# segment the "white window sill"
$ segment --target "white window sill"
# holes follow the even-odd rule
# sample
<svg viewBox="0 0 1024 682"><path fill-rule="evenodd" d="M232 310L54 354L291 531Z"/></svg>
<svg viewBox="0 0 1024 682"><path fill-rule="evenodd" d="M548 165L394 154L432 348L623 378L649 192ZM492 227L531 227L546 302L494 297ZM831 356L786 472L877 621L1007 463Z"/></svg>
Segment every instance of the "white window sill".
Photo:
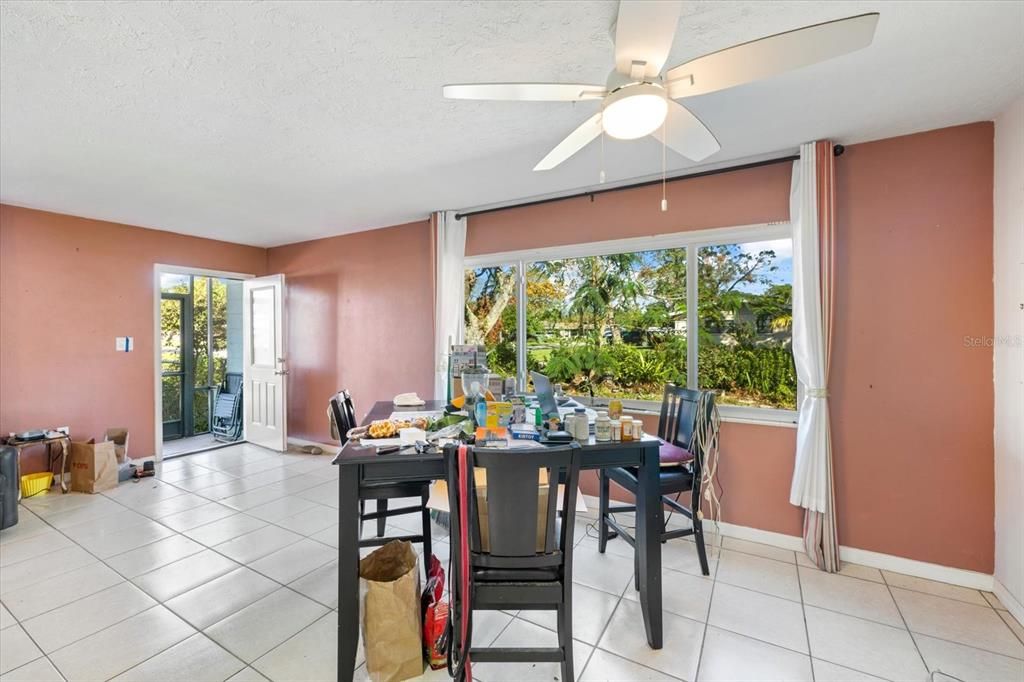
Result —
<svg viewBox="0 0 1024 682"><path fill-rule="evenodd" d="M732 416L722 413L721 418L723 422L787 428L796 429L797 427L796 417L774 418L762 418L742 416Z"/></svg>
<svg viewBox="0 0 1024 682"><path fill-rule="evenodd" d="M797 429L797 412L793 410L784 410L780 409L745 407L730 405L718 405L721 422ZM636 414L653 416L657 417L660 413L660 404L652 401L623 400L623 411L632 415ZM573 396L572 397L581 403L597 408L607 407L609 398L596 398L592 400L587 396Z"/></svg>

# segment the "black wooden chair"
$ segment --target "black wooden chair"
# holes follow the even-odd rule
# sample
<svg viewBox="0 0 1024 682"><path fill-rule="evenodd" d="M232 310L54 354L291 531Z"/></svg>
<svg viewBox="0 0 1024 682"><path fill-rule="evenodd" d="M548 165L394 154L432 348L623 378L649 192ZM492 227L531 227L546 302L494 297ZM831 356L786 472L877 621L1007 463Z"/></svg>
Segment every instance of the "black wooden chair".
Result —
<svg viewBox="0 0 1024 682"><path fill-rule="evenodd" d="M559 647L538 648L474 647L467 642L472 662L556 662L561 664L561 681L574 681L572 639L572 555L575 511L580 462L580 446L573 443L563 446L524 450L468 448L469 471L480 468L486 471L486 489L479 491L471 474L467 490L460 489L458 478L458 445L445 446L451 516L451 599L453 660L462 660L460 599L469 597L471 610L556 610ZM470 577L469 595L460 594L460 542L459 511L463 503L468 504L468 538ZM561 520L556 510L557 484L564 481ZM454 673L457 680L465 676L460 665ZM550 487L538 483L544 480L551 482ZM472 633L472 617L467 630Z"/></svg>
<svg viewBox="0 0 1024 682"><path fill-rule="evenodd" d="M430 481L416 481L414 482L390 483L386 482L361 485L359 493L360 517L360 536L361 534L363 521L376 520L376 538L361 538L359 547L380 546L394 539L398 539L423 543L424 568L429 568L429 561L425 560L431 556L431 525L428 504ZM343 389L330 399L330 408L333 419L337 427L342 446L348 441L347 432L356 425L355 412L349 392ZM385 530L388 517L419 513L422 518L422 534L397 537L385 537ZM397 509L389 509L389 499L419 497L422 502L418 505L402 507ZM377 511L368 513L365 510L365 500L377 500Z"/></svg>
<svg viewBox="0 0 1024 682"><path fill-rule="evenodd" d="M693 535L702 572L709 576L709 570L700 514L703 455L695 445L696 422L701 418L710 418L714 399L709 399L705 404L706 414L699 415L701 392L682 388L669 383L665 389L659 420L658 437L662 440L660 480L661 503L659 507L662 525L661 541ZM609 496L611 480L636 495L638 487L636 466L600 470L599 478L599 529L598 548L601 553L605 552L607 541L617 534L635 548L635 539L611 516L616 512L636 512L636 505L611 506ZM665 505L691 519L692 528L669 530L665 527ZM689 503L684 505L678 501L679 495L691 492Z"/></svg>

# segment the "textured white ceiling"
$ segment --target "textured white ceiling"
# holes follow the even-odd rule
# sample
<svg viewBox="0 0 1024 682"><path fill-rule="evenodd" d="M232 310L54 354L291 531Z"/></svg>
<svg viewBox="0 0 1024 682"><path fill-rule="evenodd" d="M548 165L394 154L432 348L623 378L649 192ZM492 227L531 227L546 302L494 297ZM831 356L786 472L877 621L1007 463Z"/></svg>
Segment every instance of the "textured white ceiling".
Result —
<svg viewBox="0 0 1024 682"><path fill-rule="evenodd" d="M62 2L6 0L0 4L0 201L256 245L274 245L420 219L433 209L471 207L593 185L599 170L599 145L593 145L554 171L533 173L531 167L570 130L597 109L598 104L454 102L441 99L442 83L526 80L604 82L614 60L608 29L616 14L617 2ZM688 2L684 9L668 66L736 43L813 23L874 10L882 12L874 46L852 55L759 83L686 101L716 134L723 147L708 163L791 149L802 141L824 137L850 143L991 118L1024 88L1024 2L753 2ZM609 182L657 173L661 148L651 139L607 144L604 158ZM670 154L670 169L687 168L688 161Z"/></svg>

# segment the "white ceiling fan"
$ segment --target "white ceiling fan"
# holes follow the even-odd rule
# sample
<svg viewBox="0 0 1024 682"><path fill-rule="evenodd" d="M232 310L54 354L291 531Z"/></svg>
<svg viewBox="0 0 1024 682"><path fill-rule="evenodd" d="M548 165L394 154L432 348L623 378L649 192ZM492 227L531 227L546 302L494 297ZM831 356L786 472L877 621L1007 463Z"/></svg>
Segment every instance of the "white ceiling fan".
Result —
<svg viewBox="0 0 1024 682"><path fill-rule="evenodd" d="M697 162L720 150L718 140L698 118L675 100L734 87L846 54L867 46L872 42L879 14L869 13L805 27L723 49L661 72L675 36L682 2L673 0L621 0L614 30L615 66L604 86L572 83L502 83L456 84L443 86L443 96L452 99L530 101L565 101L602 100L601 111L590 117L544 157L533 170L552 170L604 132L618 139L635 139L651 134L682 155Z"/></svg>

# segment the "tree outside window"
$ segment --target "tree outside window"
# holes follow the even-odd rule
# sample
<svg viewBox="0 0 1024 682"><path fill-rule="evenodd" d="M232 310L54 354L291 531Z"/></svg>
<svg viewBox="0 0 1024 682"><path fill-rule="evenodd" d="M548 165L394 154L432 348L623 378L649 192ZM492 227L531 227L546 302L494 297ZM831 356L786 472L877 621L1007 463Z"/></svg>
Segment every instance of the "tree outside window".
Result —
<svg viewBox="0 0 1024 682"><path fill-rule="evenodd" d="M568 393L595 397L660 401L665 382L716 390L721 404L792 409L796 407L796 380L791 351L792 301L790 240L674 248L526 263L526 365L562 384ZM491 370L514 376L516 365L516 266L507 265L466 270L466 342L485 344ZM698 326L696 378L688 377L689 307L696 306ZM697 257L697 291L687 292L688 253Z"/></svg>

